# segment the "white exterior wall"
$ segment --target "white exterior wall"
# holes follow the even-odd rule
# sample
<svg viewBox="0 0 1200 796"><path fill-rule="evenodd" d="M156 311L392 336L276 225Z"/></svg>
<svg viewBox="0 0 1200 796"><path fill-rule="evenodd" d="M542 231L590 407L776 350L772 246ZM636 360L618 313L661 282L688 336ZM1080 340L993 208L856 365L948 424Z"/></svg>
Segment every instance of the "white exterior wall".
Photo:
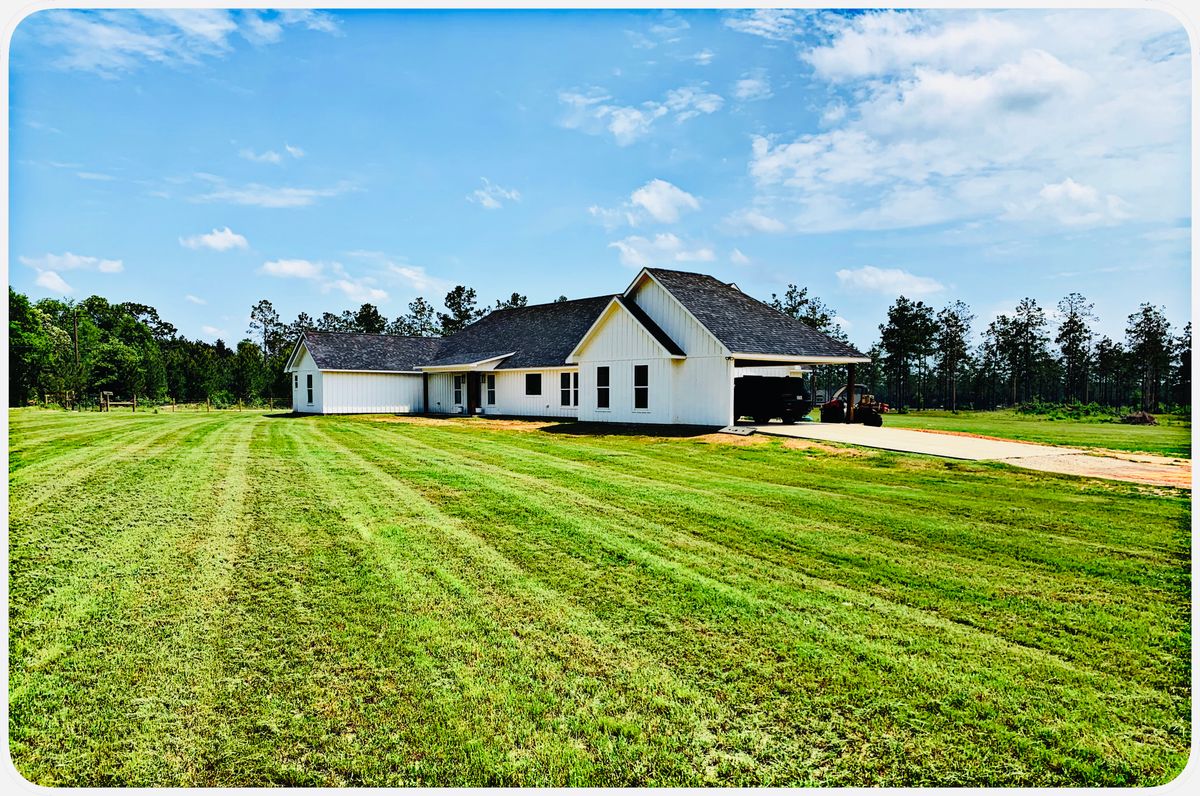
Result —
<svg viewBox="0 0 1200 796"><path fill-rule="evenodd" d="M304 413L323 413L323 373L317 369L315 364L305 347L301 346L292 377L292 403L293 411ZM313 401L310 405L307 400L307 375L313 375Z"/></svg>
<svg viewBox="0 0 1200 796"><path fill-rule="evenodd" d="M578 354L580 369L580 398L579 419L598 422L651 423L669 424L674 422L673 404L674 362L648 332L627 311L611 306L602 320L602 325ZM634 369L635 365L646 365L648 369L648 409L634 409ZM597 407L597 368L609 367L609 405L607 409Z"/></svg>
<svg viewBox="0 0 1200 796"><path fill-rule="evenodd" d="M480 404L484 415L507 415L521 417L576 417L577 409L573 406L567 407L561 406L560 377L563 372L572 373L578 371L575 366L554 369L480 371ZM430 411L434 413L465 414L467 397L467 372L459 373L463 378L462 403L454 404L453 394L453 373L430 373L429 378L429 389ZM542 395L530 396L525 394L525 377L527 373L540 373L542 377ZM495 376L496 385L496 404L488 404L486 379L489 375Z"/></svg>
<svg viewBox="0 0 1200 796"><path fill-rule="evenodd" d="M680 424L724 426L733 423L733 362L724 346L706 329L695 320L679 302L652 279L646 277L630 296L685 352L686 359L673 362L671 375L673 402L670 420L655 422L670 422Z"/></svg>
<svg viewBox="0 0 1200 796"><path fill-rule="evenodd" d="M327 371L322 374L322 412L326 414L341 413L408 413L421 411L422 391L422 376L410 374Z"/></svg>

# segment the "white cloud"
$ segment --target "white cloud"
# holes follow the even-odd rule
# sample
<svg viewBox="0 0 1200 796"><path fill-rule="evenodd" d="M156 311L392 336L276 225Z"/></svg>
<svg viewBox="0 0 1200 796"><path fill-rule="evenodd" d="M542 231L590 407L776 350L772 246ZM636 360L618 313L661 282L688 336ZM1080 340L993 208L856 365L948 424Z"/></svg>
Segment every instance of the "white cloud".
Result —
<svg viewBox="0 0 1200 796"><path fill-rule="evenodd" d="M712 261L716 259L714 251L708 246L690 246L672 233L660 233L650 239L640 236L631 236L609 244L609 248L617 248L622 264L633 267L643 267L658 264L703 261Z"/></svg>
<svg viewBox="0 0 1200 796"><path fill-rule="evenodd" d="M256 183L251 183L241 187L230 187L220 177L207 180L215 183L215 188L209 193L193 197L193 201L210 202L228 202L234 204L273 208L299 207L312 205L320 198L333 197L354 189L352 183L344 182L330 188L306 188L269 186Z"/></svg>
<svg viewBox="0 0 1200 796"><path fill-rule="evenodd" d="M714 52L708 49L704 49L693 54L689 59L699 65L704 66L710 65L715 56Z"/></svg>
<svg viewBox="0 0 1200 796"><path fill-rule="evenodd" d="M52 292L63 295L69 294L73 289L59 274L54 271L39 271L35 281L36 284Z"/></svg>
<svg viewBox="0 0 1200 796"><path fill-rule="evenodd" d="M200 328L203 333L212 337L221 337L225 335L225 331L216 327L205 325Z"/></svg>
<svg viewBox="0 0 1200 796"><path fill-rule="evenodd" d="M389 294L384 290L374 287L371 279L342 277L326 283L324 290L332 289L340 291L353 301L377 303L389 299Z"/></svg>
<svg viewBox="0 0 1200 796"><path fill-rule="evenodd" d="M69 252L58 255L48 253L40 257L30 257L22 256L18 258L23 264L41 271L95 270L104 273L118 273L123 271L123 262L119 260L106 259L90 256L77 255Z"/></svg>
<svg viewBox="0 0 1200 796"><path fill-rule="evenodd" d="M355 250L345 253L349 256L369 263L378 269L377 273L389 277L394 281L398 279L407 289L419 292L443 292L451 288L451 282L428 274L424 267L413 265L403 257L395 257L379 251Z"/></svg>
<svg viewBox="0 0 1200 796"><path fill-rule="evenodd" d="M793 9L758 9L747 12L735 12L725 16L724 25L736 31L759 36L774 41L784 41L792 39L799 31L801 12Z"/></svg>
<svg viewBox="0 0 1200 796"><path fill-rule="evenodd" d="M1093 186L1080 184L1069 177L1060 182L1043 186L1035 198L1024 203L1013 203L1009 205L1006 217L1019 219L1052 220L1065 226L1078 227L1112 224L1128 218L1127 204L1119 197L1112 194L1103 194Z"/></svg>
<svg viewBox="0 0 1200 796"><path fill-rule="evenodd" d="M840 284L845 288L880 293L890 296L903 295L915 297L937 293L945 289L943 285L935 279L916 275L901 269L882 269L872 266L866 266L855 270L843 269L835 272Z"/></svg>
<svg viewBox="0 0 1200 796"><path fill-rule="evenodd" d="M712 114L722 107L724 100L721 96L708 91L701 85L679 87L668 91L661 101L646 101L636 105L617 105L612 102L613 97L602 90L594 87L585 92L575 91L560 91L559 101L567 110L560 122L561 126L595 135L610 133L619 146L626 146L647 135L658 120L669 116L678 124L702 114Z"/></svg>
<svg viewBox="0 0 1200 796"><path fill-rule="evenodd" d="M272 261L264 262L259 271L264 274L277 277L286 278L315 279L320 277L324 269L323 263L300 259L280 259Z"/></svg>
<svg viewBox="0 0 1200 796"><path fill-rule="evenodd" d="M1190 213L1188 130L1190 88L1187 37L1176 21L1159 12L1127 10L1064 11L869 12L856 15L817 14L811 18L820 42L799 53L813 67L815 81L839 96L822 113L823 131L796 136L760 135L752 139L750 171L758 189L752 207L796 231L817 232L851 229L888 229L988 219L1035 225L1047 217L1067 226L1118 223L1131 217L1182 220ZM774 20L780 25L747 31L781 40L793 36L783 17L753 14L732 16L726 23L740 31ZM1068 174L1076 187L1061 183Z"/></svg>
<svg viewBox="0 0 1200 796"><path fill-rule="evenodd" d="M244 148L239 151L239 156L247 160L255 162L277 164L281 163L282 159L279 153L273 150L268 150L261 153L257 153L248 148Z"/></svg>
<svg viewBox="0 0 1200 796"><path fill-rule="evenodd" d="M116 179L111 175L103 173L83 171L76 172L76 176L82 179L92 181L112 181Z"/></svg>
<svg viewBox="0 0 1200 796"><path fill-rule="evenodd" d="M482 188L476 190L466 197L469 202L477 203L487 209L498 209L504 206L504 202L520 202L520 192L514 189L507 189L492 183L486 177L480 178L484 184Z"/></svg>
<svg viewBox="0 0 1200 796"><path fill-rule="evenodd" d="M305 153L303 149L297 146L293 146L285 142L284 147L286 152L291 156L298 159L303 157Z"/></svg>
<svg viewBox="0 0 1200 796"><path fill-rule="evenodd" d="M751 262L750 258L738 249L734 248L731 252L729 258L732 263L739 265L746 265Z"/></svg>
<svg viewBox="0 0 1200 796"><path fill-rule="evenodd" d="M736 82L734 89L734 97L740 101L745 102L765 100L771 98L773 94L767 74L765 70L760 69L746 74Z"/></svg>
<svg viewBox="0 0 1200 796"><path fill-rule="evenodd" d="M633 205L641 208L656 221L663 223L674 223L679 220L681 214L690 210L697 210L700 206L699 200L691 194L664 180L654 179L631 194L630 200Z"/></svg>
<svg viewBox="0 0 1200 796"><path fill-rule="evenodd" d="M232 51L230 36L236 31L255 44L268 44L279 41L284 27L299 26L334 34L340 33L336 20L327 13L304 10L281 11L270 17L265 13L219 9L96 10L92 11L51 10L32 18L31 29L41 43L58 52L52 63L58 69L88 71L109 79L135 71L149 64L195 65L208 58L220 58Z"/></svg>
<svg viewBox="0 0 1200 796"><path fill-rule="evenodd" d="M206 300L191 294L185 295L185 300L192 304L201 305L205 305L207 304Z"/></svg>
<svg viewBox="0 0 1200 796"><path fill-rule="evenodd" d="M195 235L179 239L180 245L192 249L206 248L218 251L226 251L233 248L247 249L248 245L247 239L243 236L234 232L228 226L219 230L215 228L209 233Z"/></svg>
<svg viewBox="0 0 1200 796"><path fill-rule="evenodd" d="M629 199L618 207L608 208L596 205L589 207L589 213L601 221L610 230L622 225L637 226L649 220L661 223L676 223L684 213L699 209L700 203L698 198L665 180L655 179L632 191Z"/></svg>
<svg viewBox="0 0 1200 796"><path fill-rule="evenodd" d="M754 209L746 209L732 214L724 218L723 225L734 234L748 234L753 232L768 233L779 233L787 230L787 225L779 220Z"/></svg>

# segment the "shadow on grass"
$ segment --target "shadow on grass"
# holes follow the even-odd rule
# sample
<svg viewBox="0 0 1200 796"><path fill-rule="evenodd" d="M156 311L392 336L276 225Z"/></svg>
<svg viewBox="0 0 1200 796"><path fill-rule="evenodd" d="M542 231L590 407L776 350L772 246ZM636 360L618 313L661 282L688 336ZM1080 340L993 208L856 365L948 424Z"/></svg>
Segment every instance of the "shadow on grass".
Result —
<svg viewBox="0 0 1200 796"><path fill-rule="evenodd" d="M538 429L543 433L582 436L637 436L683 438L699 437L719 431L721 426L670 425L585 422L564 422Z"/></svg>

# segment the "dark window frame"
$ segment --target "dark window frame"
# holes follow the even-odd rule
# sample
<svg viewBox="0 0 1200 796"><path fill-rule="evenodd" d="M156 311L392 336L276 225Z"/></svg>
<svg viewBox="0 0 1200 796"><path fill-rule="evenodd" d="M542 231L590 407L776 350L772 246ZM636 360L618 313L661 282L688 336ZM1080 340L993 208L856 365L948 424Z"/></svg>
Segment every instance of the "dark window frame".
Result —
<svg viewBox="0 0 1200 796"><path fill-rule="evenodd" d="M525 376L525 396L542 396L542 373L527 373Z"/></svg>
<svg viewBox="0 0 1200 796"><path fill-rule="evenodd" d="M645 364L634 365L633 384L633 407L635 411L649 411L649 366Z"/></svg>
<svg viewBox="0 0 1200 796"><path fill-rule="evenodd" d="M596 370L596 405L598 410L611 410L610 395L610 370L609 366L598 366Z"/></svg>
<svg viewBox="0 0 1200 796"><path fill-rule="evenodd" d="M453 401L454 405L463 405L463 388L464 376L456 375L453 378Z"/></svg>
<svg viewBox="0 0 1200 796"><path fill-rule="evenodd" d="M307 390L307 405L313 405L314 399L313 374L309 373L306 380Z"/></svg>
<svg viewBox="0 0 1200 796"><path fill-rule="evenodd" d="M486 374L486 399L487 405L492 406L496 405L496 393L495 374Z"/></svg>

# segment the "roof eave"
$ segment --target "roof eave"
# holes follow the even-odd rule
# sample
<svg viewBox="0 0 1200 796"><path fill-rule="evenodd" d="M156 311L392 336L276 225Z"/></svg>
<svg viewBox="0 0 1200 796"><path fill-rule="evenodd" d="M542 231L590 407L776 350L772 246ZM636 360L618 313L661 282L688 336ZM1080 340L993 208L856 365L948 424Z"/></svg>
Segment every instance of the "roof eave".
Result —
<svg viewBox="0 0 1200 796"><path fill-rule="evenodd" d="M831 356L809 355L771 354L756 352L734 352L730 355L735 359L800 364L812 364L816 365L833 364L859 364L868 363L872 361L869 357L861 356Z"/></svg>

